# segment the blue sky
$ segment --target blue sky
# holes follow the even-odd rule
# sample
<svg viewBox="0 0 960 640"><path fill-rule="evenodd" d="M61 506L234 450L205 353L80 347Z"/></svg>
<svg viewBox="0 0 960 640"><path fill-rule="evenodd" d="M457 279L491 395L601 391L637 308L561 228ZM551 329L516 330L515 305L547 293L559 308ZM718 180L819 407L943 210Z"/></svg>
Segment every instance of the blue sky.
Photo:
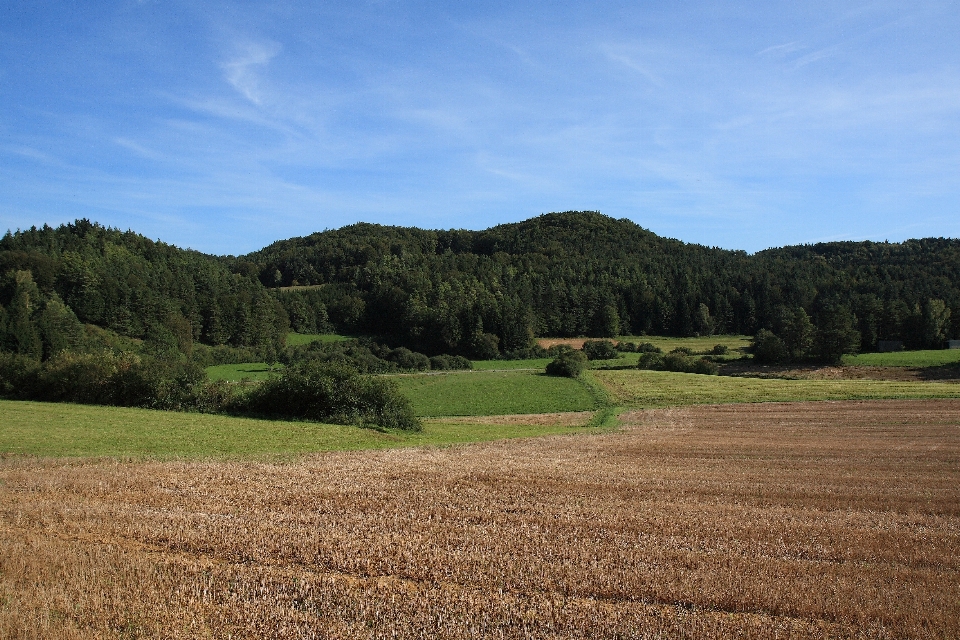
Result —
<svg viewBox="0 0 960 640"><path fill-rule="evenodd" d="M269 2L102 1L98 2L5 2L0 5L0 228L14 229L84 217L183 246L218 254L250 252L280 239L363 221L434 228L482 228L554 211L588 209L631 220L659 234L697 243L747 250L818 241L960 236L960 2L628 2Z"/></svg>

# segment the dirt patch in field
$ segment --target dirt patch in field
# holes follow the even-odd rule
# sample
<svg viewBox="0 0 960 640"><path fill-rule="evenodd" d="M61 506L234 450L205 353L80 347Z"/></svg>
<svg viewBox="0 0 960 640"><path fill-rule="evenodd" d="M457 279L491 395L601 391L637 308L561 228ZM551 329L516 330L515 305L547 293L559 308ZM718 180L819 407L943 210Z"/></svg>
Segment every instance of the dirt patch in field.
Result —
<svg viewBox="0 0 960 640"><path fill-rule="evenodd" d="M553 346L562 345L567 345L574 349L582 349L583 344L588 338L541 338L537 340L537 344L542 348L547 349Z"/></svg>
<svg viewBox="0 0 960 640"><path fill-rule="evenodd" d="M494 425L528 425L545 426L549 425L562 426L577 426L586 424L593 416L595 412L590 411L572 412L488 416L462 416L441 418L434 421L449 423L486 424Z"/></svg>
<svg viewBox="0 0 960 640"><path fill-rule="evenodd" d="M622 416L628 427L616 433L537 438L452 447L322 454L291 465L244 462L154 462L0 459L0 637L113 638L129 637L342 638L677 638L958 638L960 630L960 400L931 400L724 405L633 412Z"/></svg>
<svg viewBox="0 0 960 640"><path fill-rule="evenodd" d="M720 365L720 375L741 377L824 380L850 380L929 381L960 382L960 367L952 366L922 367L850 366L811 365L807 366L787 365L762 365L739 361Z"/></svg>

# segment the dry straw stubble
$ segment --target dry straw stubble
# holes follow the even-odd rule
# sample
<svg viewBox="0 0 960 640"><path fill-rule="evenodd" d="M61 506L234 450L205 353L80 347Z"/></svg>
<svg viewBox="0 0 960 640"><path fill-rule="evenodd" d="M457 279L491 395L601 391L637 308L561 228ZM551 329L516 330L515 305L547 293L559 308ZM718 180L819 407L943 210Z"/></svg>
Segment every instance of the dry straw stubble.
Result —
<svg viewBox="0 0 960 640"><path fill-rule="evenodd" d="M960 633L960 402L947 400L735 405L638 412L626 415L627 429L613 434L554 437L446 448L324 454L294 464L5 460L0 463L0 637L500 637L957 637Z"/></svg>

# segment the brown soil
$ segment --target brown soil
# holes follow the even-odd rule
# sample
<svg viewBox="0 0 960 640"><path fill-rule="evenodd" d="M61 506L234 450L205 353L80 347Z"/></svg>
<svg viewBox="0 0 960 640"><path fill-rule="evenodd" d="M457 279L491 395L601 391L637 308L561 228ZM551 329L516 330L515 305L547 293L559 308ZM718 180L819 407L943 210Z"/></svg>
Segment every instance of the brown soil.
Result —
<svg viewBox="0 0 960 640"><path fill-rule="evenodd" d="M567 345L574 349L582 349L583 344L588 338L541 338L537 340L537 344L541 347L545 349L558 345Z"/></svg>
<svg viewBox="0 0 960 640"><path fill-rule="evenodd" d="M0 638L221 638L453 638L476 637L539 638L807 638L960 638L960 400L727 405L633 412L623 417L628 426L618 433L528 439L443 448L324 454L297 463L69 461L8 458L0 460Z"/></svg>

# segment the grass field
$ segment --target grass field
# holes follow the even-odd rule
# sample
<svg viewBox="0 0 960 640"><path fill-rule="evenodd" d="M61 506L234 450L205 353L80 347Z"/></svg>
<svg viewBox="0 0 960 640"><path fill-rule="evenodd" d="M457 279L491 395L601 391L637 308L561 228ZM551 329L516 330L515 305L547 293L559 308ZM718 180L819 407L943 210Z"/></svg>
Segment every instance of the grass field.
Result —
<svg viewBox="0 0 960 640"><path fill-rule="evenodd" d="M843 357L843 365L850 365L916 367L928 367L960 364L960 349L946 349L942 350L926 350L860 354L855 356L848 355Z"/></svg>
<svg viewBox="0 0 960 640"><path fill-rule="evenodd" d="M0 632L3 638L462 638L960 638L960 401L887 402L738 405L640 411L625 415L627 429L613 434L524 439L457 447L330 453L281 464L250 461L148 462L0 458Z"/></svg>
<svg viewBox="0 0 960 640"><path fill-rule="evenodd" d="M333 334L300 334L291 332L287 334L286 344L289 346L298 346L315 342L335 342L352 339L348 336Z"/></svg>
<svg viewBox="0 0 960 640"><path fill-rule="evenodd" d="M237 382L245 379L252 381L263 381L274 375L284 367L279 364L274 365L272 373L267 363L257 362L259 363L249 363L218 365L211 366L206 368L207 375L211 380L216 381L223 380Z"/></svg>
<svg viewBox="0 0 960 640"><path fill-rule="evenodd" d="M537 358L533 359L511 360L478 360L472 361L474 370L480 371L499 370L534 369L543 370L553 358Z"/></svg>
<svg viewBox="0 0 960 640"><path fill-rule="evenodd" d="M521 371L493 372L477 372L400 375L391 378L399 383L401 392L411 400L418 416L473 416L545 413L592 410L601 408L602 401L588 384L574 379L547 376L541 372Z"/></svg>
<svg viewBox="0 0 960 640"><path fill-rule="evenodd" d="M552 420L519 417L494 421L461 419L455 421L427 420L421 433L387 432L340 425L262 420L224 416L83 405L11 401L0 400L0 455L137 458L204 458L213 457L242 458L289 458L312 452L440 445L581 431L591 416L580 416L573 422L557 417Z"/></svg>
<svg viewBox="0 0 960 640"><path fill-rule="evenodd" d="M592 374L608 389L615 403L626 406L659 407L705 404L801 401L918 398L960 398L960 385L936 382L909 382L866 380L795 380L716 376L641 370L623 370L619 371L596 371Z"/></svg>

